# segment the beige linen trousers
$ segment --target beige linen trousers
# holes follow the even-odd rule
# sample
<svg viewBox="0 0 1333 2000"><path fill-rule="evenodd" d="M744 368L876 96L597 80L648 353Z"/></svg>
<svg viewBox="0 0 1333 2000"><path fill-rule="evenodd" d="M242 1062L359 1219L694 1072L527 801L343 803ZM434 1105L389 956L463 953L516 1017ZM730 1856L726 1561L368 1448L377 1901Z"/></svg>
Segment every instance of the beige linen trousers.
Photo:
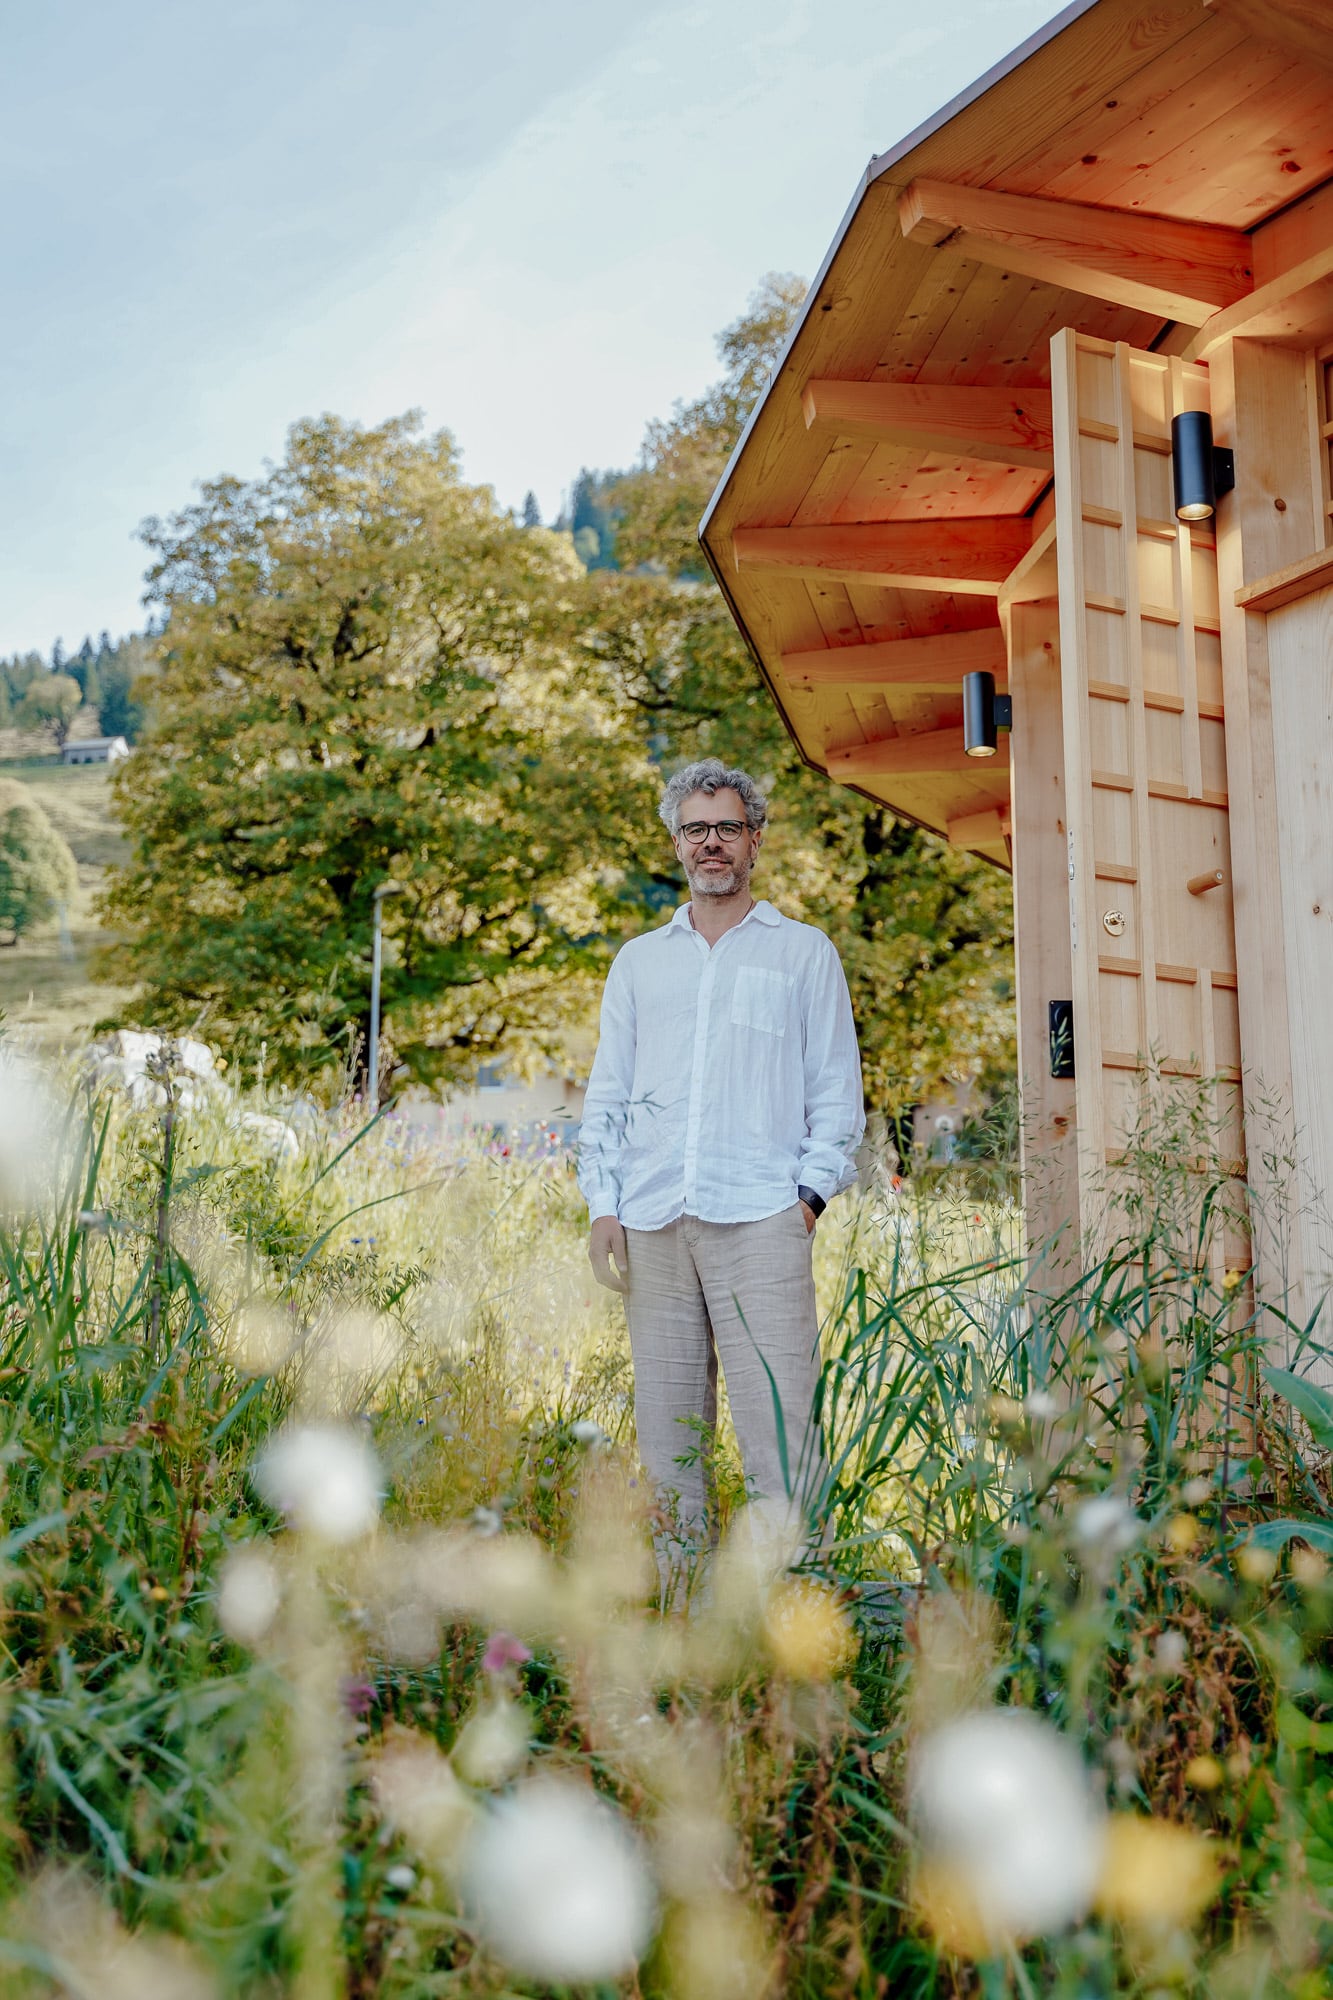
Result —
<svg viewBox="0 0 1333 2000"><path fill-rule="evenodd" d="M809 1233L800 1203L760 1220L713 1224L685 1215L661 1230L626 1230L628 1261L627 1317L634 1365L638 1448L642 1464L688 1540L702 1541L707 1532L708 1479L697 1424L712 1426L716 1418L718 1365L721 1361L748 1487L756 1499L804 1498L822 1461L811 1421L821 1362Z"/></svg>

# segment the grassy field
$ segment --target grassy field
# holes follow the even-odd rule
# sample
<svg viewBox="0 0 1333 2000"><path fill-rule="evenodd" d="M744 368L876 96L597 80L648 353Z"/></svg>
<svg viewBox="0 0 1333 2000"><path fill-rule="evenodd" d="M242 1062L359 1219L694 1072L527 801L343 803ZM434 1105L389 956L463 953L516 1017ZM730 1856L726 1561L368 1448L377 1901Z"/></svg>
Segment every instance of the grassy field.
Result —
<svg viewBox="0 0 1333 2000"><path fill-rule="evenodd" d="M79 1093L36 1112L9 1073L0 1144L10 1222L0 1236L5 1748L0 1844L0 1995L385 2000L590 1993L642 2000L1111 2000L1315 2000L1333 1953L1333 1526L1327 1498L1333 1399L1264 1365L1263 1322L1239 1273L1213 1280L1205 1241L1175 1238L1161 1158L1146 1163L1138 1231L1034 1318L1013 1256L1014 1210L962 1176L907 1194L887 1180L835 1205L816 1236L827 1466L809 1522L749 1511L726 1436L720 1441L721 1548L684 1551L696 1574L691 1615L660 1614L651 1549L671 1528L640 1483L632 1449L632 1388L618 1303L589 1282L582 1209L564 1156L441 1151L403 1112L362 1128L351 1110L303 1126L299 1153L274 1151L264 1106L222 1095L178 1118Z"/></svg>
<svg viewBox="0 0 1333 2000"><path fill-rule="evenodd" d="M78 868L78 899L65 924L54 922L30 933L16 948L0 951L0 1007L6 1019L36 1045L49 1050L76 1045L96 1021L113 1013L123 996L119 990L93 982L89 968L92 952L101 939L93 905L107 869L119 859L125 846L112 809L108 766L61 766L54 757L13 759L0 762L0 776L17 780L29 788L73 849Z"/></svg>

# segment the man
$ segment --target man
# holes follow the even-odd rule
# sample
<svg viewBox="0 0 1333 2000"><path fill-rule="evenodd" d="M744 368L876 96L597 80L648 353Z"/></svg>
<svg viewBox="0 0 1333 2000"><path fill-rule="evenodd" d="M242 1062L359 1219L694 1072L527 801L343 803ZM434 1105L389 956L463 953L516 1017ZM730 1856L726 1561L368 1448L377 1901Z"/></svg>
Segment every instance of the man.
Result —
<svg viewBox="0 0 1333 2000"><path fill-rule="evenodd" d="M820 1371L810 1240L827 1201L855 1180L854 1154L864 1128L859 1058L847 984L828 937L753 897L750 884L768 816L765 796L753 779L713 758L686 767L667 786L660 807L691 893L668 924L628 943L612 963L603 1000L600 1041L588 1086L580 1142L579 1179L591 1216L590 1259L598 1282L625 1295L635 1374L639 1453L660 1494L675 1495L680 1525L693 1538L705 1527L705 1477L696 1431L714 1422L719 1355L748 1483L756 1498L800 1497L819 1458L810 1418Z"/></svg>

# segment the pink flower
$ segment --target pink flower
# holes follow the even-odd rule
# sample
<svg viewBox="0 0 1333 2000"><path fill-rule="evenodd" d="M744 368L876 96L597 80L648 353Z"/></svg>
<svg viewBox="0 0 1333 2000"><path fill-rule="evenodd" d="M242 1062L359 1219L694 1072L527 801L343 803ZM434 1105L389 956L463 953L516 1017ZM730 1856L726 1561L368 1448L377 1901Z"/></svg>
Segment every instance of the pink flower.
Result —
<svg viewBox="0 0 1333 2000"><path fill-rule="evenodd" d="M341 1690L343 1705L352 1716L359 1719L365 1717L375 1704L377 1691L373 1683L363 1678L345 1678Z"/></svg>
<svg viewBox="0 0 1333 2000"><path fill-rule="evenodd" d="M511 1634L504 1632L496 1632L489 1638L483 1657L482 1665L486 1672L495 1675L505 1672L509 1667L521 1665L532 1658L531 1650Z"/></svg>

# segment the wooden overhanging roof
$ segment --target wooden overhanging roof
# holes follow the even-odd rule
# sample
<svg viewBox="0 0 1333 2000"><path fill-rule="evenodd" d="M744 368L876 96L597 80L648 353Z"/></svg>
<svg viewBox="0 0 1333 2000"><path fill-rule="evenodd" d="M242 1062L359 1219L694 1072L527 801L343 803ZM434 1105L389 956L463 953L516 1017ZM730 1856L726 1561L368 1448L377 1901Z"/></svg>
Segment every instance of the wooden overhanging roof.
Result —
<svg viewBox="0 0 1333 2000"><path fill-rule="evenodd" d="M810 764L969 848L1006 863L1008 778L1004 755L980 764L962 756L960 676L978 666L1006 672L1001 617L1009 600L1053 593L1049 339L1060 327L1199 358L1230 332L1304 344L1333 336L1333 12L1330 0L1077 0L993 72L867 169L772 379L700 524L704 551L793 736Z"/></svg>

